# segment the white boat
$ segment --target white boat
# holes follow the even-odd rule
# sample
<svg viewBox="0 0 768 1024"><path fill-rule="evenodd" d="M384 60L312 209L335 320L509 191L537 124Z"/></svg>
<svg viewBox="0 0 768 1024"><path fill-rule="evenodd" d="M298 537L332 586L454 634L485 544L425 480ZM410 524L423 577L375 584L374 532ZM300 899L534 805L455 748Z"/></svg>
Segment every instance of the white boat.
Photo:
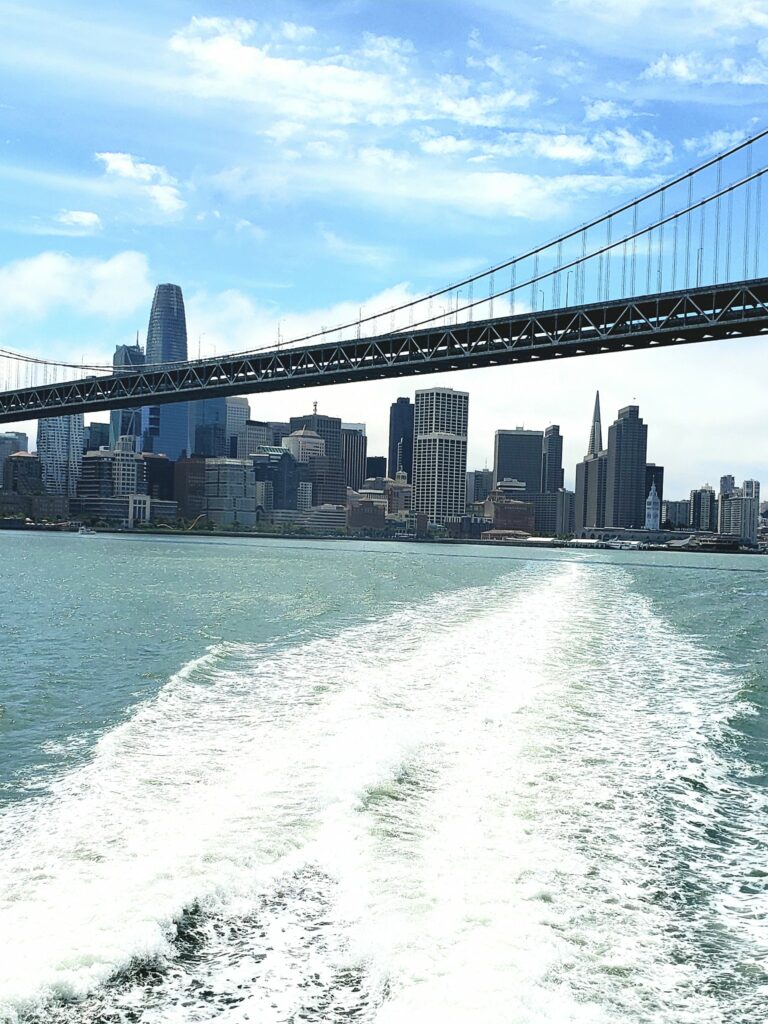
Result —
<svg viewBox="0 0 768 1024"><path fill-rule="evenodd" d="M95 535L96 531L92 529L85 526L80 526L77 532L80 536L87 535Z"/></svg>

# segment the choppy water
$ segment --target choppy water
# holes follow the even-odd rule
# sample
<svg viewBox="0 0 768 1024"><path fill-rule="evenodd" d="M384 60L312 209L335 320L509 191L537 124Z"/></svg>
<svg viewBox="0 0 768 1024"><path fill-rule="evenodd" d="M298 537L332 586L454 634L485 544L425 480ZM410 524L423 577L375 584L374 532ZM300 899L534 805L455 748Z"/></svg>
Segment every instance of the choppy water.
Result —
<svg viewBox="0 0 768 1024"><path fill-rule="evenodd" d="M304 1021L634 1024L765 1024L768 1001L767 635L768 559L613 553L550 554L367 544L292 544L0 534L0 1020L48 1022Z"/></svg>

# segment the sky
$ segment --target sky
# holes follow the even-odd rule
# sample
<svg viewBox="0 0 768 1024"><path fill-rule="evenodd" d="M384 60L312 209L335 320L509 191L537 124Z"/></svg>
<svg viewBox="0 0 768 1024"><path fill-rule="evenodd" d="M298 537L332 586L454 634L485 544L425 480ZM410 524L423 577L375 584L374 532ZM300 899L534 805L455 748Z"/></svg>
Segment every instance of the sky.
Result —
<svg viewBox="0 0 768 1024"><path fill-rule="evenodd" d="M768 84L768 0L536 0L413 0L406 4L355 0L188 2L0 2L0 347L56 359L109 363L116 345L144 339L154 285L168 281L181 285L186 299L190 356L243 350L347 319L482 270L607 210L763 126ZM561 424L567 485L586 449L595 389L601 390L604 430L621 407L635 402L649 427L648 459L666 466L665 495L673 499L725 473L767 481L765 341L748 339L687 347L281 393L250 398L253 418L283 420L312 410L367 424L370 454L386 453L389 403L419 387L441 385L469 391L469 469L492 465L494 430Z"/></svg>

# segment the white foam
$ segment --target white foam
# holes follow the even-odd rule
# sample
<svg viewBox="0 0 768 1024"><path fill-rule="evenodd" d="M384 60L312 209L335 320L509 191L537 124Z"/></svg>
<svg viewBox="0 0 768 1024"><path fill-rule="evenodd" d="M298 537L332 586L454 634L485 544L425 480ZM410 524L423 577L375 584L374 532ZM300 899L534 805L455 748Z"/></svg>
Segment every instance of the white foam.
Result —
<svg viewBox="0 0 768 1024"><path fill-rule="evenodd" d="M154 699L101 739L91 763L55 784L50 796L18 805L6 815L0 832L0 934L14 937L0 963L0 1003L7 1016L54 995L84 996L136 956L170 955L173 918L194 902L229 919L262 908L272 949L257 983L226 1019L282 1022L308 998L298 982L315 973L329 986L338 970L363 965L370 993L390 993L365 1019L389 1022L507 1020L512 1024L718 1021L719 1001L706 993L709 965L695 962L696 935L671 939L676 910L666 897L687 866L674 859L696 849L696 820L712 821L737 786L715 749L737 694L737 682L702 650L667 626L620 572L565 566L531 566L491 587L444 595L382 620L283 650L221 644L182 669ZM765 935L738 897L735 871L722 871L705 847L691 874L717 897L689 910L688 929L717 924L735 946ZM307 945L301 897L268 901L308 866L316 872L328 940ZM207 984L223 992L251 962L206 965ZM173 1020L171 1001L156 1019ZM700 791L679 782L695 774Z"/></svg>

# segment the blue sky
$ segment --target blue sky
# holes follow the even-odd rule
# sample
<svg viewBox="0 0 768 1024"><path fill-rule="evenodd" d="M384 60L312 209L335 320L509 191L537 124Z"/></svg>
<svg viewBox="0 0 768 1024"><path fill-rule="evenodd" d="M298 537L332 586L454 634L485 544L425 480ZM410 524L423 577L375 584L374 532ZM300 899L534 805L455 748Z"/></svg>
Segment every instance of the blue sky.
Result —
<svg viewBox="0 0 768 1024"><path fill-rule="evenodd" d="M4 3L0 2L0 346L61 358L109 361L115 345L144 333L155 282L179 282L187 300L191 354L240 349L326 325L484 268L628 198L762 125L768 82L768 1L702 0L671 5L654 0L542 0L536 3L468 2L268 2ZM768 480L761 343L745 342L448 375L434 381L470 391L470 465L492 459L494 429L560 423L566 440L566 480L585 448L595 387L601 389L605 422L634 399L649 425L649 457L666 464L671 498L726 472ZM324 412L367 423L372 453L384 452L389 403L416 383L402 380L251 398L258 418L281 418L306 411L315 397Z"/></svg>

